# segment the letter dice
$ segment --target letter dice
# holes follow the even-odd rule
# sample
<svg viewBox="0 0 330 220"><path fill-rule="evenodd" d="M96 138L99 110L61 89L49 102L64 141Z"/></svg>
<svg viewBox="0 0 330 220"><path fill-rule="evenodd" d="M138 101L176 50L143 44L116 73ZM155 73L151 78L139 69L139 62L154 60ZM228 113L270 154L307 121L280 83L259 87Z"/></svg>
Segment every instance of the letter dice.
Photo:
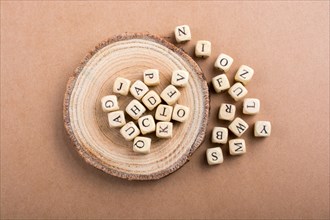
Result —
<svg viewBox="0 0 330 220"><path fill-rule="evenodd" d="M108 113L108 118L109 126L112 127L121 127L126 124L125 116L123 111L119 110L121 111L117 111Z"/></svg>
<svg viewBox="0 0 330 220"><path fill-rule="evenodd" d="M222 104L221 104L218 115L218 118L224 120L232 121L234 119L235 115L236 109L235 105L224 103Z"/></svg>
<svg viewBox="0 0 330 220"><path fill-rule="evenodd" d="M110 96L105 96L101 99L102 109L105 112L109 112L114 111L119 109L117 97L114 95L108 95Z"/></svg>
<svg viewBox="0 0 330 220"><path fill-rule="evenodd" d="M245 98L243 102L243 112L244 114L253 115L259 113L260 109L260 103L259 99L253 98Z"/></svg>
<svg viewBox="0 0 330 220"><path fill-rule="evenodd" d="M157 108L156 110L155 117L156 120L168 122L171 120L173 110L173 106L166 105L162 104L160 104Z"/></svg>
<svg viewBox="0 0 330 220"><path fill-rule="evenodd" d="M160 83L159 70L155 69L148 69L144 71L144 83L148 86L155 86L159 84Z"/></svg>
<svg viewBox="0 0 330 220"><path fill-rule="evenodd" d="M201 41L197 41L195 48L195 53L196 57L200 57L205 58L210 56L211 54L211 42L209 41L203 40L199 40Z"/></svg>
<svg viewBox="0 0 330 220"><path fill-rule="evenodd" d="M133 119L137 120L146 110L146 108L137 100L135 99L131 101L127 106L125 110L126 110L127 114L131 116Z"/></svg>
<svg viewBox="0 0 330 220"><path fill-rule="evenodd" d="M173 85L169 85L161 92L160 97L169 105L173 105L179 98L181 94L179 90L174 86Z"/></svg>
<svg viewBox="0 0 330 220"><path fill-rule="evenodd" d="M266 137L270 136L271 132L271 123L268 121L256 121L254 127L254 133L255 137Z"/></svg>
<svg viewBox="0 0 330 220"><path fill-rule="evenodd" d="M144 104L150 111L152 110L161 103L161 99L157 93L155 91L151 90L142 98L143 105Z"/></svg>
<svg viewBox="0 0 330 220"><path fill-rule="evenodd" d="M180 87L184 87L188 84L189 76L189 72L188 72L184 70L174 70L172 74L171 83L172 85Z"/></svg>
<svg viewBox="0 0 330 220"><path fill-rule="evenodd" d="M172 119L179 122L183 122L187 120L189 116L190 109L187 106L176 104L174 107L172 115Z"/></svg>
<svg viewBox="0 0 330 220"><path fill-rule="evenodd" d="M239 137L247 130L249 126L248 125L245 121L238 117L234 119L234 122L233 120L231 124L230 124L228 128L238 137Z"/></svg>
<svg viewBox="0 0 330 220"><path fill-rule="evenodd" d="M208 164L210 165L214 165L218 164L223 163L223 155L222 151L220 147L213 147L215 148L211 148L207 149L206 153L207 159Z"/></svg>
<svg viewBox="0 0 330 220"><path fill-rule="evenodd" d="M231 58L231 57L227 55L222 53L222 54L219 55L214 65L214 67L223 71L223 72L227 72L230 68L233 62L233 58Z"/></svg>
<svg viewBox="0 0 330 220"><path fill-rule="evenodd" d="M214 127L212 133L212 143L215 143L226 144L228 139L228 129L223 127Z"/></svg>
<svg viewBox="0 0 330 220"><path fill-rule="evenodd" d="M141 132L143 135L154 132L156 128L154 118L153 119L152 115L148 115L144 116L138 119L139 129L140 127Z"/></svg>
<svg viewBox="0 0 330 220"><path fill-rule="evenodd" d="M226 75L225 74L221 74L217 76L213 78L212 77L212 82L214 89L217 93L221 93L219 92L226 90L230 88L230 84L228 79Z"/></svg>
<svg viewBox="0 0 330 220"><path fill-rule="evenodd" d="M238 70L235 76L235 80L240 82L244 84L245 85L251 80L254 74L254 70L252 68L245 65L242 65Z"/></svg>
<svg viewBox="0 0 330 220"><path fill-rule="evenodd" d="M134 82L130 88L130 92L133 96L134 97L139 100L149 91L149 89L142 81L138 80Z"/></svg>
<svg viewBox="0 0 330 220"><path fill-rule="evenodd" d="M231 155L240 155L246 153L246 147L245 140L243 139L233 139L229 141L229 151Z"/></svg>
<svg viewBox="0 0 330 220"><path fill-rule="evenodd" d="M156 136L160 138L171 138L172 136L173 128L173 124L170 122L158 122L156 126Z"/></svg>
<svg viewBox="0 0 330 220"><path fill-rule="evenodd" d="M118 93L118 94L126 96L128 93L130 88L131 82L130 80L129 80L121 77L117 77L115 80L113 87L113 91L114 93Z"/></svg>
<svg viewBox="0 0 330 220"><path fill-rule="evenodd" d="M123 126L120 130L121 135L127 140L130 141L134 139L134 138L140 134L140 130L138 128L135 124L135 123L131 121L132 122L129 122Z"/></svg>
<svg viewBox="0 0 330 220"><path fill-rule="evenodd" d="M174 33L175 31L175 38L178 43L187 41L191 40L191 33L190 29L188 25L181 25L176 27Z"/></svg>
<svg viewBox="0 0 330 220"><path fill-rule="evenodd" d="M145 154L151 153L150 152L151 142L151 138L146 137L142 137L138 136L137 138L136 136L133 142L133 151L138 153Z"/></svg>
<svg viewBox="0 0 330 220"><path fill-rule="evenodd" d="M248 92L246 88L240 83L238 82L239 83L235 83L228 91L228 92L232 98L236 101L238 101L245 97L245 96Z"/></svg>

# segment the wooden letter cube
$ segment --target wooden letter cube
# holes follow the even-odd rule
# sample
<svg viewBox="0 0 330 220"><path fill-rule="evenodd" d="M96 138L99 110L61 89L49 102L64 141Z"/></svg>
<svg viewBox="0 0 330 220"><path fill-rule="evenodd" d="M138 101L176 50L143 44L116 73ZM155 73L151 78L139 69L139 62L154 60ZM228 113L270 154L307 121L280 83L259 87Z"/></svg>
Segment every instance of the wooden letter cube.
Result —
<svg viewBox="0 0 330 220"><path fill-rule="evenodd" d="M195 53L196 57L200 57L205 58L210 56L211 54L211 42L209 41L203 40L199 40L201 41L197 41L195 48Z"/></svg>
<svg viewBox="0 0 330 220"><path fill-rule="evenodd" d="M187 106L176 104L174 107L172 115L172 119L179 122L183 122L187 120L189 116L190 110Z"/></svg>
<svg viewBox="0 0 330 220"><path fill-rule="evenodd" d="M156 110L155 117L156 120L168 122L171 120L172 115L173 107L168 105L160 104L157 108Z"/></svg>
<svg viewBox="0 0 330 220"><path fill-rule="evenodd" d="M238 101L243 98L245 97L248 92L247 89L240 83L238 82L234 84L228 91L228 92L232 98L236 101Z"/></svg>
<svg viewBox="0 0 330 220"><path fill-rule="evenodd" d="M221 74L217 76L213 78L212 77L212 82L214 89L217 93L221 93L219 92L226 90L230 88L230 84L228 79L226 75L225 74Z"/></svg>
<svg viewBox="0 0 330 220"><path fill-rule="evenodd" d="M144 104L149 110L153 110L156 107L161 103L161 99L160 97L155 91L151 90L142 98L143 105Z"/></svg>
<svg viewBox="0 0 330 220"><path fill-rule="evenodd" d="M223 155L222 151L220 147L215 147L213 148L208 148L206 152L207 160L208 164L210 165L214 165L223 163Z"/></svg>
<svg viewBox="0 0 330 220"><path fill-rule="evenodd" d="M259 99L253 98L245 98L243 102L243 112L244 114L253 115L259 113L260 109L260 103Z"/></svg>
<svg viewBox="0 0 330 220"><path fill-rule="evenodd" d="M246 152L246 147L245 140L243 139L233 139L229 141L229 151L231 155L238 155L245 154Z"/></svg>
<svg viewBox="0 0 330 220"><path fill-rule="evenodd" d="M270 136L271 132L271 123L268 121L256 121L254 127L254 133L255 137L266 137Z"/></svg>
<svg viewBox="0 0 330 220"><path fill-rule="evenodd" d="M249 126L248 125L245 121L238 117L234 119L234 122L233 120L231 124L230 124L228 128L237 136L239 137L247 130Z"/></svg>
<svg viewBox="0 0 330 220"><path fill-rule="evenodd" d="M175 86L181 87L185 87L188 83L189 77L189 72L188 72L184 70L174 70L172 74L171 84Z"/></svg>
<svg viewBox="0 0 330 220"><path fill-rule="evenodd" d="M125 125L126 123L125 116L123 111L120 110L118 111L108 113L108 118L109 126L112 127L121 127Z"/></svg>
<svg viewBox="0 0 330 220"><path fill-rule="evenodd" d="M221 104L218 115L218 118L224 120L232 121L234 119L235 115L236 109L235 105L224 103L222 104Z"/></svg>
<svg viewBox="0 0 330 220"><path fill-rule="evenodd" d="M143 135L154 132L156 129L156 127L154 119L152 116L153 115L148 115L144 116L138 119L138 122L140 130Z"/></svg>
<svg viewBox="0 0 330 220"><path fill-rule="evenodd" d="M170 122L158 122L156 126L156 136L160 138L171 138L172 136L173 128L173 124Z"/></svg>
<svg viewBox="0 0 330 220"><path fill-rule="evenodd" d="M123 95L125 95L125 97L128 93L130 88L131 82L130 80L129 80L121 77L117 77L114 82L113 88L113 92L116 93Z"/></svg>
<svg viewBox="0 0 330 220"><path fill-rule="evenodd" d="M130 88L130 92L136 99L140 100L149 90L149 89L142 81L138 80L134 82Z"/></svg>
<svg viewBox="0 0 330 220"><path fill-rule="evenodd" d="M228 139L228 129L224 127L214 127L212 133L212 143L215 143L226 144Z"/></svg>
<svg viewBox="0 0 330 220"><path fill-rule="evenodd" d="M126 110L127 114L131 116L133 119L137 120L146 110L146 108L137 100L135 99L131 101L127 106L125 110Z"/></svg>
<svg viewBox="0 0 330 220"><path fill-rule="evenodd" d="M159 70L155 69L148 69L144 71L144 83L148 86L155 86L159 84L160 83Z"/></svg>
<svg viewBox="0 0 330 220"><path fill-rule="evenodd" d="M135 123L131 121L132 122L129 122L123 126L120 130L121 135L127 140L130 141L134 139L134 138L140 134L140 130L139 129L135 124Z"/></svg>
<svg viewBox="0 0 330 220"><path fill-rule="evenodd" d="M240 82L244 84L245 85L252 79L254 72L255 71L251 68L245 65L242 65L238 70L235 76L235 80Z"/></svg>
<svg viewBox="0 0 330 220"><path fill-rule="evenodd" d="M214 67L223 71L223 72L227 72L230 68L233 62L233 58L231 58L231 57L227 55L222 53L222 54L219 55L214 65Z"/></svg>
<svg viewBox="0 0 330 220"><path fill-rule="evenodd" d="M176 27L174 33L175 31L175 36L176 40L178 43L187 41L191 40L191 33L190 29L188 25L181 25Z"/></svg>
<svg viewBox="0 0 330 220"><path fill-rule="evenodd" d="M138 136L137 138L136 136L133 142L133 151L138 153L145 154L151 153L150 152L151 142L151 138L146 137L142 137Z"/></svg>
<svg viewBox="0 0 330 220"><path fill-rule="evenodd" d="M105 96L101 99L102 109L105 112L109 112L114 111L119 109L117 97L114 95L108 95L110 96Z"/></svg>
<svg viewBox="0 0 330 220"><path fill-rule="evenodd" d="M181 94L179 90L174 86L173 85L169 85L164 89L160 95L161 98L169 105L173 105L179 98Z"/></svg>

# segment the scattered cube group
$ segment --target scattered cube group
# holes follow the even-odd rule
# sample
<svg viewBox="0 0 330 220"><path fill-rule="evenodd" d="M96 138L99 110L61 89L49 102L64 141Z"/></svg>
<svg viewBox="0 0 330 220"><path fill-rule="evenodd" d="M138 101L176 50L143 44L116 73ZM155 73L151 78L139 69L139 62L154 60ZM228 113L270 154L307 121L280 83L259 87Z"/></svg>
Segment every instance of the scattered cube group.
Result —
<svg viewBox="0 0 330 220"><path fill-rule="evenodd" d="M120 77L116 78L113 85L113 92L126 97L129 93L135 98L129 102L125 109L125 112L119 108L118 99L116 95L112 95L104 96L101 101L102 110L108 114L108 122L110 128L120 128L120 132L124 139L128 141L133 141L133 151L138 153L145 154L150 153L151 147L151 138L143 136L155 132L156 137L161 138L171 138L173 134L173 124L171 121L183 122L188 119L190 112L189 107L183 105L177 104L177 102L181 94L178 88L187 87L189 80L189 73L185 70L173 70L172 75L171 83L159 94L148 87L160 85L160 77L159 70L155 69L148 69L143 72L143 83L140 79L132 83L130 80ZM180 34L189 33L189 26L188 29L184 28L180 32ZM132 121L126 122L125 113L133 119ZM156 109L154 116L150 114L146 114L148 110L151 111Z"/></svg>

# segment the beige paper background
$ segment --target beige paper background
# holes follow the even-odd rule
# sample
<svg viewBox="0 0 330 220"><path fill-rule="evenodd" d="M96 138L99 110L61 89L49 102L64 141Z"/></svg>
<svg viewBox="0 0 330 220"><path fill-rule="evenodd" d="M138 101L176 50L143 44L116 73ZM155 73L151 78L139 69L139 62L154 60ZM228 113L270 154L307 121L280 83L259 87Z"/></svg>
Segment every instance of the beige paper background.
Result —
<svg viewBox="0 0 330 220"><path fill-rule="evenodd" d="M244 219L253 218L272 219L277 218L314 219L329 218L329 2L196 2L82 2L2 2L1 7L1 219L19 218L40 219L50 218L97 219L106 218L227 218ZM273 128L272 135L269 139L256 139L252 137L252 128L244 137L247 143L247 154L241 157L229 157L227 145L223 146L226 161L220 166L208 167L205 160L205 150L216 145L210 143L210 132L213 126L227 125L215 118L220 103L231 100L227 95L211 93L211 107L210 121L205 141L185 166L173 174L159 181L145 182L131 182L110 176L86 164L73 149L64 131L62 119L62 100L68 78L85 54L101 41L113 35L125 32L146 31L173 38L172 33L175 25L189 24L192 30L192 41L182 46L189 54L193 54L193 47L197 40L206 39L212 42L212 56L205 60L196 60L204 71L208 83L217 72L211 67L220 51L231 55L235 60L228 76L231 80L240 64L247 64L255 68L255 77L248 86L249 96L261 99L261 113L256 116L245 117L251 126L255 120L271 120Z"/></svg>

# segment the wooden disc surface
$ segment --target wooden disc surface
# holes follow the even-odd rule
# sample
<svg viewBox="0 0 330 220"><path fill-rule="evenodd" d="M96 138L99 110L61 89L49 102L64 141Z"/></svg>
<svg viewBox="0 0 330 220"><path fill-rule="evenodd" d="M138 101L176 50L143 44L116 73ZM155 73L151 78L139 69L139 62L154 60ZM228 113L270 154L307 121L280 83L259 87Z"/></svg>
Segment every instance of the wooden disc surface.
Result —
<svg viewBox="0 0 330 220"><path fill-rule="evenodd" d="M157 36L145 33L136 33L118 35L98 45L82 62L68 82L64 103L64 121L65 127L74 145L79 153L88 163L105 172L118 177L133 180L143 180L158 179L175 171L187 162L189 158L203 141L207 124L209 108L209 96L207 84L201 70L191 57L172 44ZM139 79L143 81L143 73L144 69L159 69L161 84L151 88L159 94L166 86L170 84L172 71L176 69L187 70L190 74L189 84L184 88L180 88L181 96L177 103L190 107L190 113L189 118L185 123L173 122L173 137L169 139L157 139L154 134L145 136L152 137L151 154L144 155L133 152L131 141L127 141L122 137L118 128L110 128L107 119L107 114L102 111L100 99L104 96L113 94L112 89L115 78L119 76L129 79L133 82ZM133 99L132 94L127 96L118 96L120 109L124 110L127 104ZM126 122L133 120L127 115L126 116ZM154 111L144 113L154 115Z"/></svg>

